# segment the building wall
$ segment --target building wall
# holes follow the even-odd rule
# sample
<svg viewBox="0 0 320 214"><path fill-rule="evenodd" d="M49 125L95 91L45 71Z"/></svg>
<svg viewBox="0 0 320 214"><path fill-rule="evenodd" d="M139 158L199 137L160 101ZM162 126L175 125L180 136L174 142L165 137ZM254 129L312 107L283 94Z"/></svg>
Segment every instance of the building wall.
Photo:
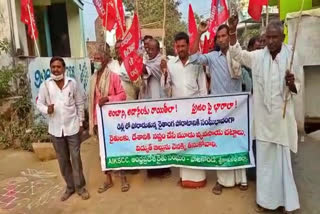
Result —
<svg viewBox="0 0 320 214"><path fill-rule="evenodd" d="M316 67L305 68L304 73L301 78L305 77L304 78L302 90L304 90L295 98L296 106L295 104L296 117L298 124L299 130L304 130L304 122L305 116L320 117L319 103L319 99L317 99L320 89L319 81L320 75L320 69L319 71L320 63L320 40L316 38L320 38L320 17L309 15L311 16L302 16L300 26L297 37L296 50L295 57L298 61L301 66L308 66L312 65ZM288 22L288 42L291 46L294 41L294 37L298 20L298 16L297 18L289 19ZM317 9L319 15L320 13L320 9Z"/></svg>
<svg viewBox="0 0 320 214"><path fill-rule="evenodd" d="M25 24L20 21L21 11L21 7L20 0L12 0L16 3L15 4L16 17L14 17L17 21L18 34L20 46L23 52L24 57L25 56L29 56L28 46L27 41L26 27Z"/></svg>
<svg viewBox="0 0 320 214"><path fill-rule="evenodd" d="M85 55L85 43L83 35L83 29L81 25L80 17L80 13L82 13L81 9L72 1L68 0L70 1L66 1L66 5L68 21L69 34L70 42L71 56L74 57L84 57Z"/></svg>
<svg viewBox="0 0 320 214"><path fill-rule="evenodd" d="M304 69L305 77L305 115L306 117L315 118L320 118L320 92L319 94L320 88L320 61L318 66L308 66Z"/></svg>
<svg viewBox="0 0 320 214"><path fill-rule="evenodd" d="M10 31L11 31L10 26L8 9L7 0L4 0L0 1L0 41L2 41L5 39L6 39L10 42L11 42L11 38ZM0 67L8 65L11 61L11 58L9 54L1 53L0 60Z"/></svg>

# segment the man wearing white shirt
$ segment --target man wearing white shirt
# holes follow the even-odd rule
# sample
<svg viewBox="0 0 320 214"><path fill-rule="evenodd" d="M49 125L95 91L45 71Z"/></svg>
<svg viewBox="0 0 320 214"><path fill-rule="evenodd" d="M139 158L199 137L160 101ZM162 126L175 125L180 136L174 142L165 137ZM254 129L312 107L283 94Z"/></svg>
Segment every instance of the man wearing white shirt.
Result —
<svg viewBox="0 0 320 214"><path fill-rule="evenodd" d="M175 35L175 44L178 56L168 61L168 63L163 59L161 62L162 77L161 84L165 89L167 95L174 98L183 97L207 96L206 75L203 69L203 65L194 64L189 56L189 37L186 33L182 32ZM180 174L181 186L187 188L199 188L205 186L206 182L206 175L205 170L192 169L186 168L180 168Z"/></svg>
<svg viewBox="0 0 320 214"><path fill-rule="evenodd" d="M67 185L65 193L61 196L61 201L66 201L76 190L83 200L87 200L90 196L85 187L86 183L84 178L80 153L80 134L83 130L82 125L84 118L84 103L82 95L75 80L65 76L65 61L60 57L53 57L50 62L51 73L51 77L43 83L40 87L37 103L37 107L41 113L48 115L49 133L52 137L53 145L55 149L61 173Z"/></svg>
<svg viewBox="0 0 320 214"><path fill-rule="evenodd" d="M236 32L238 21L238 17L231 17L229 20L230 32L230 55L236 60L242 64L252 69L253 85L253 113L255 120L254 127L256 138L257 168L257 211L261 212L265 209L274 210L280 207L284 207L284 213L292 213L300 207L298 194L292 170L290 150L296 153L298 137L297 130L297 125L294 112L294 105L292 97L299 92L300 86L299 76L302 68L295 59L291 62L292 52L291 47L283 43L285 37L283 31L283 27L281 21L273 21L268 24L266 31L266 42L267 46L263 49L250 52L243 50L237 42ZM290 72L290 63L294 63Z"/></svg>

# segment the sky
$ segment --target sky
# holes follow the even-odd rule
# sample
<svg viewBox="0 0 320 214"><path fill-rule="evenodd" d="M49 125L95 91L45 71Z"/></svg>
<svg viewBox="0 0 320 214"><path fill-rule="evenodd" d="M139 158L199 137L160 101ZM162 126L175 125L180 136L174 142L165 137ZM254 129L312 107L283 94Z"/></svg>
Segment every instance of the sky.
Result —
<svg viewBox="0 0 320 214"><path fill-rule="evenodd" d="M211 2L211 0L180 0L181 4L179 7L179 10L182 14L182 19L186 21L187 21L188 15L188 6L190 2L192 6L194 11L194 12L198 14L198 15L202 15L205 17L203 18L208 18L210 14ZM94 22L97 16L97 13L95 7L92 2L92 0L82 0L84 3L84 12L83 10L85 29L85 35L86 41L88 37L90 41L94 41L95 39L95 33Z"/></svg>

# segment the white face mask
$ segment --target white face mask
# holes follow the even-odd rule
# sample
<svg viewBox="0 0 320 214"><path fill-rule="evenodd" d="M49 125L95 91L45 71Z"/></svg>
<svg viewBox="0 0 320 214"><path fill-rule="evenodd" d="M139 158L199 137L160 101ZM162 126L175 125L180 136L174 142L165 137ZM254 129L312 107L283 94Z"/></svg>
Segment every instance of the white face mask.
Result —
<svg viewBox="0 0 320 214"><path fill-rule="evenodd" d="M64 77L64 75L63 74L57 75L55 75L51 73L51 78L55 81L59 81L63 79Z"/></svg>
<svg viewBox="0 0 320 214"><path fill-rule="evenodd" d="M100 70L102 67L102 63L100 62L94 62L94 66L95 70Z"/></svg>

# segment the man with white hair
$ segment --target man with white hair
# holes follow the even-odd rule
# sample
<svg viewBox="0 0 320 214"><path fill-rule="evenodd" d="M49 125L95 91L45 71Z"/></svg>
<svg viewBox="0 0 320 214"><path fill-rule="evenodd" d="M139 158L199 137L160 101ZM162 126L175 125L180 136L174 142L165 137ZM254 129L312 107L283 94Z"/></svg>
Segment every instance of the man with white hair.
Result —
<svg viewBox="0 0 320 214"><path fill-rule="evenodd" d="M265 209L274 210L280 207L284 207L284 213L291 213L300 208L298 194L292 170L290 151L297 152L297 126L294 113L294 105L291 97L299 92L300 85L298 77L300 67L296 60L293 61L293 69L291 72L289 67L291 62L292 50L288 45L283 44L284 38L283 27L281 21L274 21L269 23L266 30L266 48L250 52L241 49L239 43L237 43L236 30L238 22L238 18L234 16L229 19L230 35L230 53L233 59L252 69L253 85L253 113L255 120L254 126L256 135L257 169L257 211L261 212ZM284 107L286 102L286 108Z"/></svg>

